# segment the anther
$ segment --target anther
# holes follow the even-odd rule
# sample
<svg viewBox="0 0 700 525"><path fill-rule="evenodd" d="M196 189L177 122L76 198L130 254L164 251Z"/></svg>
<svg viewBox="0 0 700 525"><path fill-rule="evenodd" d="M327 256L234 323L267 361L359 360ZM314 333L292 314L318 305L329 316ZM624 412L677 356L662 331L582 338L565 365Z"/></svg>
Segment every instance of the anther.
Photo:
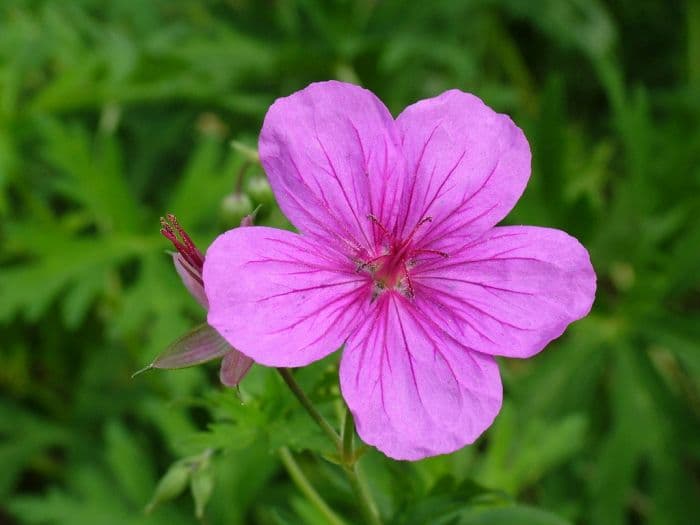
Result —
<svg viewBox="0 0 700 525"><path fill-rule="evenodd" d="M430 254L437 255L444 258L449 258L449 254L445 252L437 250L427 249L418 249L420 250L415 250L412 254L412 255L421 254Z"/></svg>
<svg viewBox="0 0 700 525"><path fill-rule="evenodd" d="M368 214L367 217L370 221L381 229L384 235L390 239L393 237L390 233L374 214Z"/></svg>
<svg viewBox="0 0 700 525"><path fill-rule="evenodd" d="M177 232L187 248L203 262L203 257L201 257L201 254L190 237L186 232L180 225L175 215L169 212L166 216L169 222L172 226Z"/></svg>
<svg viewBox="0 0 700 525"><path fill-rule="evenodd" d="M356 261L357 267L356 272L358 273L364 269L368 269L371 271L376 271L376 266L374 263L388 256L385 254L383 254L365 261Z"/></svg>
<svg viewBox="0 0 700 525"><path fill-rule="evenodd" d="M407 294L406 294L409 299L412 299L415 295L412 281L410 277L410 274L407 262L404 260L403 266L405 274L404 278L406 282L407 288Z"/></svg>
<svg viewBox="0 0 700 525"><path fill-rule="evenodd" d="M204 257L190 237L180 225L176 217L172 214L168 213L165 218L161 216L160 220L161 228L160 233L169 240L187 263L197 272L201 272L204 261Z"/></svg>
<svg viewBox="0 0 700 525"><path fill-rule="evenodd" d="M421 219L418 222L406 239L403 244L406 244L411 241L421 226L427 223L432 222L433 218L432 216L426 216Z"/></svg>

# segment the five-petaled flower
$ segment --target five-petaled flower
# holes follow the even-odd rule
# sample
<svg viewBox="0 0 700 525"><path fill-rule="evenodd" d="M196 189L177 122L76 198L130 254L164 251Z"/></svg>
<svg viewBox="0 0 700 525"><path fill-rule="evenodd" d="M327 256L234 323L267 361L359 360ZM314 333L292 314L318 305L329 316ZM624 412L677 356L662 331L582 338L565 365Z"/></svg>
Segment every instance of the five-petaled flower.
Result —
<svg viewBox="0 0 700 525"><path fill-rule="evenodd" d="M410 106L395 119L373 93L353 85L333 81L314 84L274 103L266 115L259 142L260 157L281 209L301 234L264 227L237 228L220 236L207 251L203 274L209 305L208 322L232 345L262 365L296 368L316 361L344 345L340 368L340 386L362 439L395 459L416 459L453 451L472 442L492 423L502 404L502 388L495 356L525 358L537 353L563 332L569 323L588 314L594 298L596 278L585 247L560 230L522 226L495 227L520 198L529 177L531 156L527 138L508 116L496 113L475 96L455 90Z"/></svg>

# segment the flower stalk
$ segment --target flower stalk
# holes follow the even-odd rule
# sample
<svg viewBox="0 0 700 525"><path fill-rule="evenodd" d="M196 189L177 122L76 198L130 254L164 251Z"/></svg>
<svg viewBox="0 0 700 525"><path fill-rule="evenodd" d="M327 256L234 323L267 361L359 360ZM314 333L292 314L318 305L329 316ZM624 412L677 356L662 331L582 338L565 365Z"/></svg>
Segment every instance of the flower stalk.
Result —
<svg viewBox="0 0 700 525"><path fill-rule="evenodd" d="M354 420L351 412L347 409L343 426L342 436L340 436L314 406L312 402L295 379L290 369L286 368L277 368L278 371L289 388L309 414L334 444L337 449L341 464L356 497L365 520L368 525L381 525L380 517L367 485L359 471L357 463L357 455L353 445L355 429ZM280 457L296 483L309 500L321 510L316 500L321 498L312 486L302 487L294 477L299 474L289 469L288 461L293 459L287 448L282 448L280 452ZM306 491L310 488L313 493Z"/></svg>
<svg viewBox="0 0 700 525"><path fill-rule="evenodd" d="M276 368L289 388L309 414L339 450L341 443L340 436L314 406L314 405L294 378L290 369L286 368Z"/></svg>
<svg viewBox="0 0 700 525"><path fill-rule="evenodd" d="M348 408L345 417L342 439L343 447L342 451L343 467L360 506L366 522L370 525L381 525L379 514L368 487L364 479L359 472L359 468L353 444L355 429L353 416Z"/></svg>
<svg viewBox="0 0 700 525"><path fill-rule="evenodd" d="M335 513L310 483L287 447L281 447L278 452L281 461L296 486L327 520L332 525L346 525L344 521Z"/></svg>

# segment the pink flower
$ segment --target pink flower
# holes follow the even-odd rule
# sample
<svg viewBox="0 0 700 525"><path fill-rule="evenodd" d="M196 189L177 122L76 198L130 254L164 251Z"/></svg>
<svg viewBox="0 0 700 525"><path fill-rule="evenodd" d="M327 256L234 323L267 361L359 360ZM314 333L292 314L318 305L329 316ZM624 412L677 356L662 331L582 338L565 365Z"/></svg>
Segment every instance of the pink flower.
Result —
<svg viewBox="0 0 700 525"><path fill-rule="evenodd" d="M523 358L534 355L563 333L568 324L588 314L594 298L596 278L586 250L578 241L560 230L524 226L494 227L515 205L529 179L531 155L525 136L509 117L494 112L475 96L455 90L407 107L395 120L376 95L357 86L333 81L317 83L274 103L266 115L259 143L259 154L281 209L301 234L264 227L239 228L219 236L207 251L203 275L209 306L208 322L231 344L256 361L268 366L297 367L318 360L344 345L340 369L341 390L364 441L396 459L415 459L454 451L474 441L492 423L502 404L502 388L495 356Z"/></svg>
<svg viewBox="0 0 700 525"><path fill-rule="evenodd" d="M252 366L253 360L233 348L214 330L206 324L196 328L170 345L148 368L179 368L195 365L218 358L223 357L220 370L220 380L225 386L236 387ZM172 242L177 251L172 254L174 266L186 288L205 310L210 308L204 290L202 276L204 256L181 226L174 215L168 213L167 218L161 218L161 233ZM250 226L253 222L253 215L244 217L241 226Z"/></svg>

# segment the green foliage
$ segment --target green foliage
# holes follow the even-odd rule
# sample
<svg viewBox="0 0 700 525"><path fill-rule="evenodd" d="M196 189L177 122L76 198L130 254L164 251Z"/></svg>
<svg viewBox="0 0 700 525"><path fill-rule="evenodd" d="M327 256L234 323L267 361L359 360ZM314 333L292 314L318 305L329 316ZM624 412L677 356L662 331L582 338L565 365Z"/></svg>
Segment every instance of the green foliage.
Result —
<svg viewBox="0 0 700 525"><path fill-rule="evenodd" d="M217 385L215 364L169 372L153 370L133 380L129 377L205 317L180 284L158 230L158 216L172 210L202 248L259 204L258 222L288 228L256 163L255 141L265 110L273 100L315 80L333 78L360 82L377 93L395 113L413 101L454 87L473 91L524 127L534 152L532 181L508 222L562 227L589 246L600 282L594 311L533 360L502 362L506 402L499 418L478 444L451 455L410 464L391 462L371 449L359 461L385 521L396 524L687 524L700 515L700 301L700 5L697 0L683 2L559 0L489 0L416 2L355 0L197 1L4 0L0 5L0 325L3 335L0 380L0 522L38 524L270 524L327 523L286 474L276 452L287 446L312 485L347 523L363 522L332 449L274 372L255 366L237 393ZM333 424L341 425L335 356L297 372L297 379ZM323 450L328 461L318 459L307 450Z"/></svg>

